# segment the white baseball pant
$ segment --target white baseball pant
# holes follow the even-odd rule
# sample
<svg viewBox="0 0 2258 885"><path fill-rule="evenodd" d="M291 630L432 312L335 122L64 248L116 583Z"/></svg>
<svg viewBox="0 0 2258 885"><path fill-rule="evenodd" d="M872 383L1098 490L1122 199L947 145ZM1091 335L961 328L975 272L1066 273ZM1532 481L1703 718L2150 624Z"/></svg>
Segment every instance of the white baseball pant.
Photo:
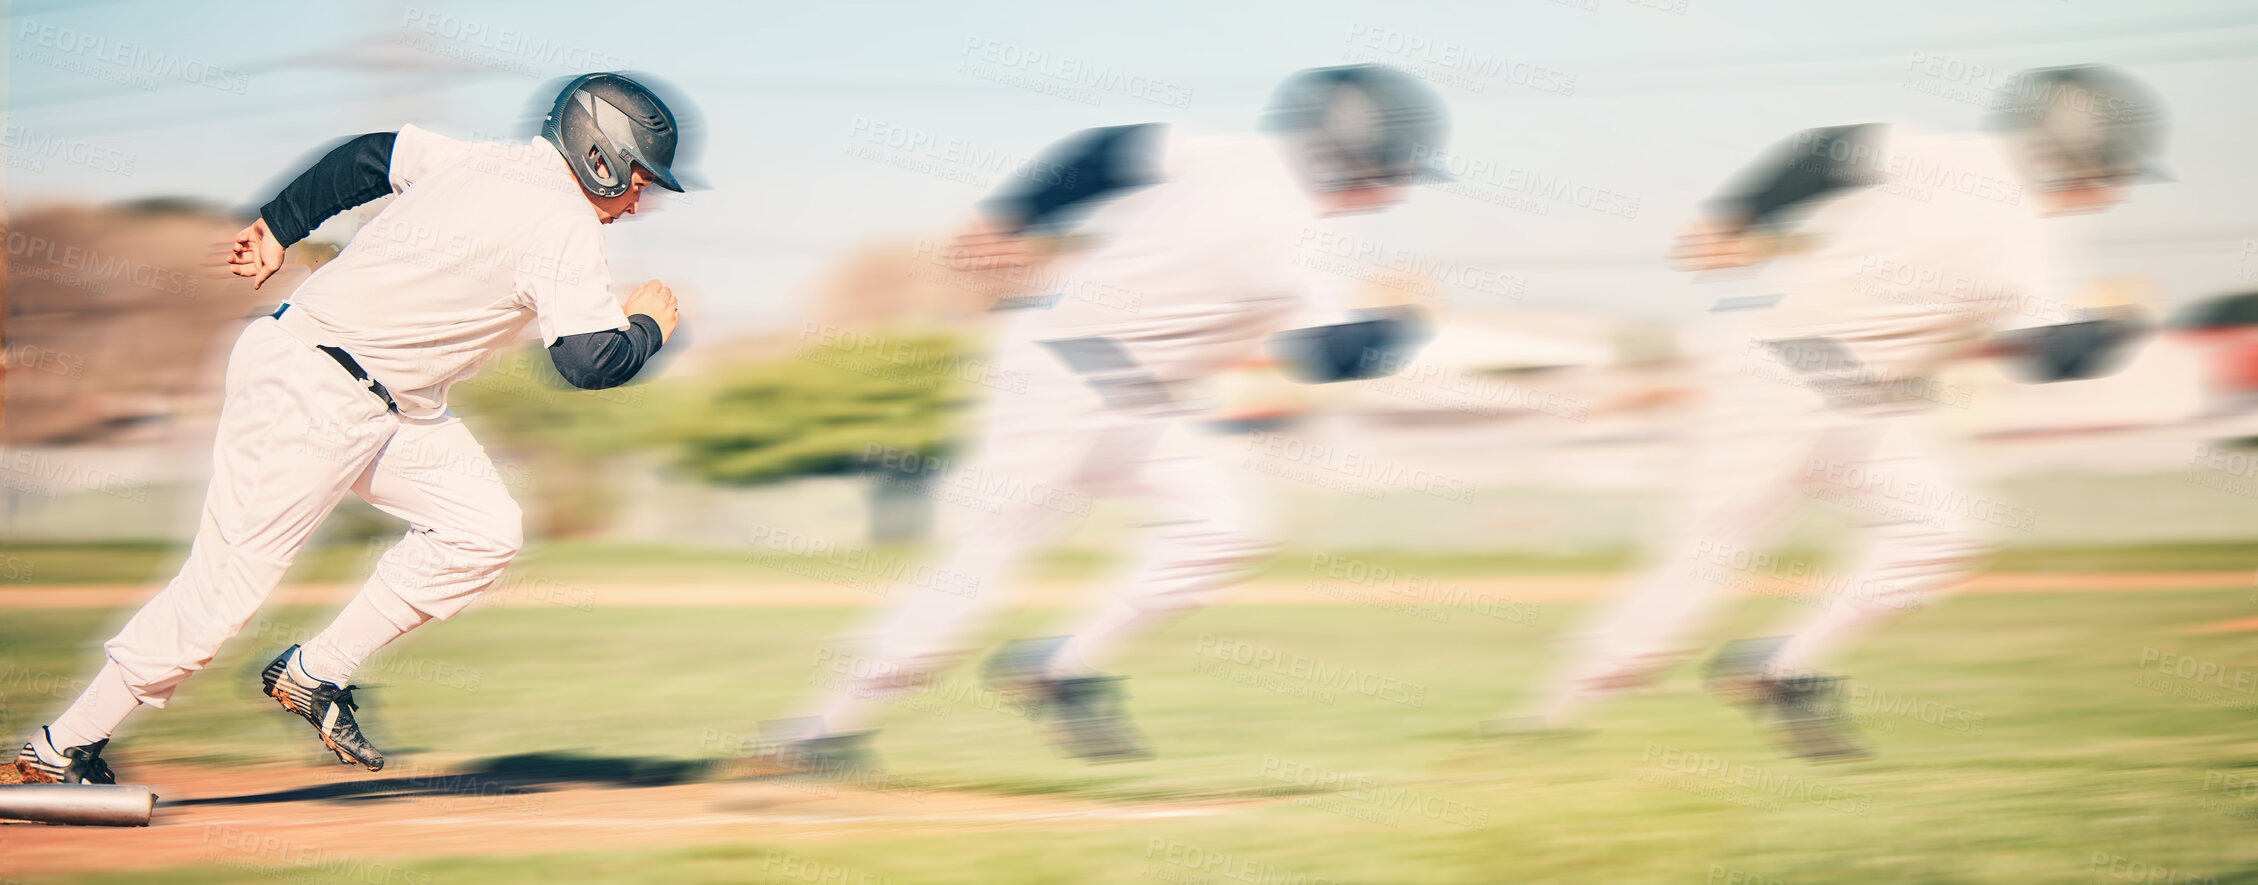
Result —
<svg viewBox="0 0 2258 885"><path fill-rule="evenodd" d="M1207 451L1197 415L1168 408L1107 406L1092 388L1046 352L1026 348L1003 358L997 378L1027 386L991 396L973 459L953 470L934 491L936 498L962 507L936 580L895 591L904 595L863 630L830 647L817 683L832 692L815 713L826 730L843 731L862 726L881 700L921 686L968 654L963 639L1002 601L1024 557L1088 513L1096 497L1131 497L1146 507L1141 554L1107 599L1085 614L1050 663L1053 676L1086 674L1104 665L1124 642L1208 604L1212 592L1236 583L1277 547L1260 528L1266 523L1234 472Z"/></svg>
<svg viewBox="0 0 2258 885"><path fill-rule="evenodd" d="M1705 625L1719 600L1730 590L1785 586L1816 606L1778 632L1788 638L1766 665L1780 675L1813 671L1853 639L1891 616L1917 609L1973 574L1992 547L1983 509L1937 452L1922 420L1923 404L1902 399L1848 404L1829 401L1756 340L1727 334L1728 346L1703 364L1704 396L1693 424L1694 447L1674 532L1647 569L1582 629L1567 634L1563 657L1569 663L1526 714L1552 727L1569 720L1592 699L1643 685L1690 654L1689 637ZM1857 524L1860 549L1847 568L1830 573L1779 557L1769 548L1799 500L1808 496L1848 508Z"/></svg>
<svg viewBox="0 0 2258 885"><path fill-rule="evenodd" d="M494 581L521 546L521 513L483 449L452 413L429 420L402 419L330 357L286 331L273 318L260 318L243 331L231 355L213 455L213 474L193 547L179 574L105 645L107 663L86 694L56 725L58 747L104 738L134 706L119 699L118 686L136 702L162 708L181 682L211 661L222 644L245 626L315 530L348 490L411 525L334 626L306 643L308 666L336 682L385 643L427 621L452 616Z"/></svg>

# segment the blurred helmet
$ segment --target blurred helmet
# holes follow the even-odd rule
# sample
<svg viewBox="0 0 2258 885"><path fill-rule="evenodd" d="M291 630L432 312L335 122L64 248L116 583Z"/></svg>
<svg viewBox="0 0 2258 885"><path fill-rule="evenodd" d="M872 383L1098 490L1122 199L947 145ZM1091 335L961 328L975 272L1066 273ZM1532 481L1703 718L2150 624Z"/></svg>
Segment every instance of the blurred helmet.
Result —
<svg viewBox="0 0 2258 885"><path fill-rule="evenodd" d="M671 170L680 136L675 116L648 88L617 73L594 73L575 78L564 88L544 120L541 135L557 147L586 191L600 197L618 197L630 187L632 166L641 166L658 185L679 192L684 189Z"/></svg>
<svg viewBox="0 0 2258 885"><path fill-rule="evenodd" d="M2118 185L2158 172L2150 162L2161 147L2164 124L2162 103L2143 83L2117 68L2099 64L2025 70L2014 77L2005 100L1992 117L1993 126L2006 131L2017 143L2023 162L2037 187L2051 191Z"/></svg>
<svg viewBox="0 0 2258 885"><path fill-rule="evenodd" d="M1276 90L1261 122L1262 128L1287 142L1308 185L1321 191L1399 185L1446 177L1432 166L1441 155L1448 128L1448 111L1440 97L1413 76L1385 66L1362 64L1308 69L1293 74Z"/></svg>

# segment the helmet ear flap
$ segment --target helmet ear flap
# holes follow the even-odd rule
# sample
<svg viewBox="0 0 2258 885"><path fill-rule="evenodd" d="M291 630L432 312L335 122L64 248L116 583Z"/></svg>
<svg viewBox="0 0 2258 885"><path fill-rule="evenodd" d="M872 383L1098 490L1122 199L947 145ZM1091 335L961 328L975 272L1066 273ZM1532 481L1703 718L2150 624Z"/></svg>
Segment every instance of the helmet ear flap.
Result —
<svg viewBox="0 0 2258 885"><path fill-rule="evenodd" d="M563 88L543 123L542 136L557 148L585 191L598 198L616 198L628 192L637 157L632 144L622 146L604 124L604 114L621 118L621 113L609 98L594 93L604 89L618 90L616 74L589 74L575 79ZM616 120L611 127L632 142L635 135ZM625 80L628 86L639 91L641 87Z"/></svg>
<svg viewBox="0 0 2258 885"><path fill-rule="evenodd" d="M625 193L631 184L632 162L624 158L616 148L599 132L594 134L584 161L587 171L583 181L584 187L597 196L607 198L616 197Z"/></svg>

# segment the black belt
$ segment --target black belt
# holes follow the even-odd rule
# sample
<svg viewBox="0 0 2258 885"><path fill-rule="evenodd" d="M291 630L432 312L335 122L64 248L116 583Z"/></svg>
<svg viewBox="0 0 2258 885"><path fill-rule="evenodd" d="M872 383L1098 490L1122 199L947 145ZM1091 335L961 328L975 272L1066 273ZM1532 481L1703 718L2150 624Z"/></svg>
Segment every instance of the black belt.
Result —
<svg viewBox="0 0 2258 885"><path fill-rule="evenodd" d="M329 356L348 372L351 376L384 402L389 412L396 414L400 411L393 397L385 386L371 377L348 352L333 346L315 345L316 349ZM290 308L290 304L285 303L270 316L278 319Z"/></svg>

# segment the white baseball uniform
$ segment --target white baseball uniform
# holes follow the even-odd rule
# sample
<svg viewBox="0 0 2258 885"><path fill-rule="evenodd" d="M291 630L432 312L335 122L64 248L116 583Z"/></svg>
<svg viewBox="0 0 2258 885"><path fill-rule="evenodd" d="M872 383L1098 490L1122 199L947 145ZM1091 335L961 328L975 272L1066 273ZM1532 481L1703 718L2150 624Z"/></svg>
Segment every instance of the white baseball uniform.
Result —
<svg viewBox="0 0 2258 885"><path fill-rule="evenodd" d="M106 643L107 663L86 696L54 726L56 747L104 738L139 703L162 707L178 685L246 624L319 525L348 490L410 525L336 623L305 645L305 662L315 675L336 683L386 642L427 621L452 616L494 581L521 545L520 511L484 450L445 405L447 387L474 374L483 360L535 324L544 340L630 325L610 288L599 218L554 148L538 139L522 144L463 143L411 126L399 131L388 170L395 198L331 261L303 282L280 317L255 319L242 333L230 359L213 457L213 475L193 547L178 576ZM398 413L316 346L341 347L397 399Z"/></svg>
<svg viewBox="0 0 2258 885"><path fill-rule="evenodd" d="M1784 631L1788 639L1767 665L1776 674L1806 673L1882 617L1918 608L1972 573L2000 528L2027 529L2031 514L1969 490L1940 455L1921 415L1939 405L1965 406L1964 392L1938 386L1930 374L1939 363L1963 351L2009 314L2060 304L2037 208L1996 140L1916 134L1893 126L1858 163L1863 186L1819 205L1802 225L1806 251L1779 259L1755 283L1771 295L1722 301L1703 328L1704 350L1695 361L1704 396L1691 428L1693 451L1678 527L1648 570L1584 629L1570 634L1569 664L1530 714L1556 725L1592 697L1639 685L1683 659L1690 636L1726 590L1784 585L1816 607ZM1862 550L1845 569L1830 572L1772 555L1768 546L1800 497L1840 503L1860 525Z"/></svg>
<svg viewBox="0 0 2258 885"><path fill-rule="evenodd" d="M1089 511L1096 496L1131 496L1146 506L1145 549L1109 598L1081 620L1051 663L1054 676L1087 674L1131 636L1205 604L1211 592L1234 583L1274 549L1263 519L1233 470L1209 454L1198 386L1221 369L1256 353L1266 339L1310 310L1316 285L1295 263L1296 250L1318 218L1317 208L1271 140L1168 133L1158 149L1159 181L1103 204L1079 228L1090 248L1061 260L1056 283L1035 307L1006 311L997 341L993 384L972 457L943 480L935 497L961 505L939 581L913 588L851 643L864 658L818 713L825 728L841 732L861 725L873 701L926 678L965 652L959 642L1003 597L1015 568L1028 552Z"/></svg>

